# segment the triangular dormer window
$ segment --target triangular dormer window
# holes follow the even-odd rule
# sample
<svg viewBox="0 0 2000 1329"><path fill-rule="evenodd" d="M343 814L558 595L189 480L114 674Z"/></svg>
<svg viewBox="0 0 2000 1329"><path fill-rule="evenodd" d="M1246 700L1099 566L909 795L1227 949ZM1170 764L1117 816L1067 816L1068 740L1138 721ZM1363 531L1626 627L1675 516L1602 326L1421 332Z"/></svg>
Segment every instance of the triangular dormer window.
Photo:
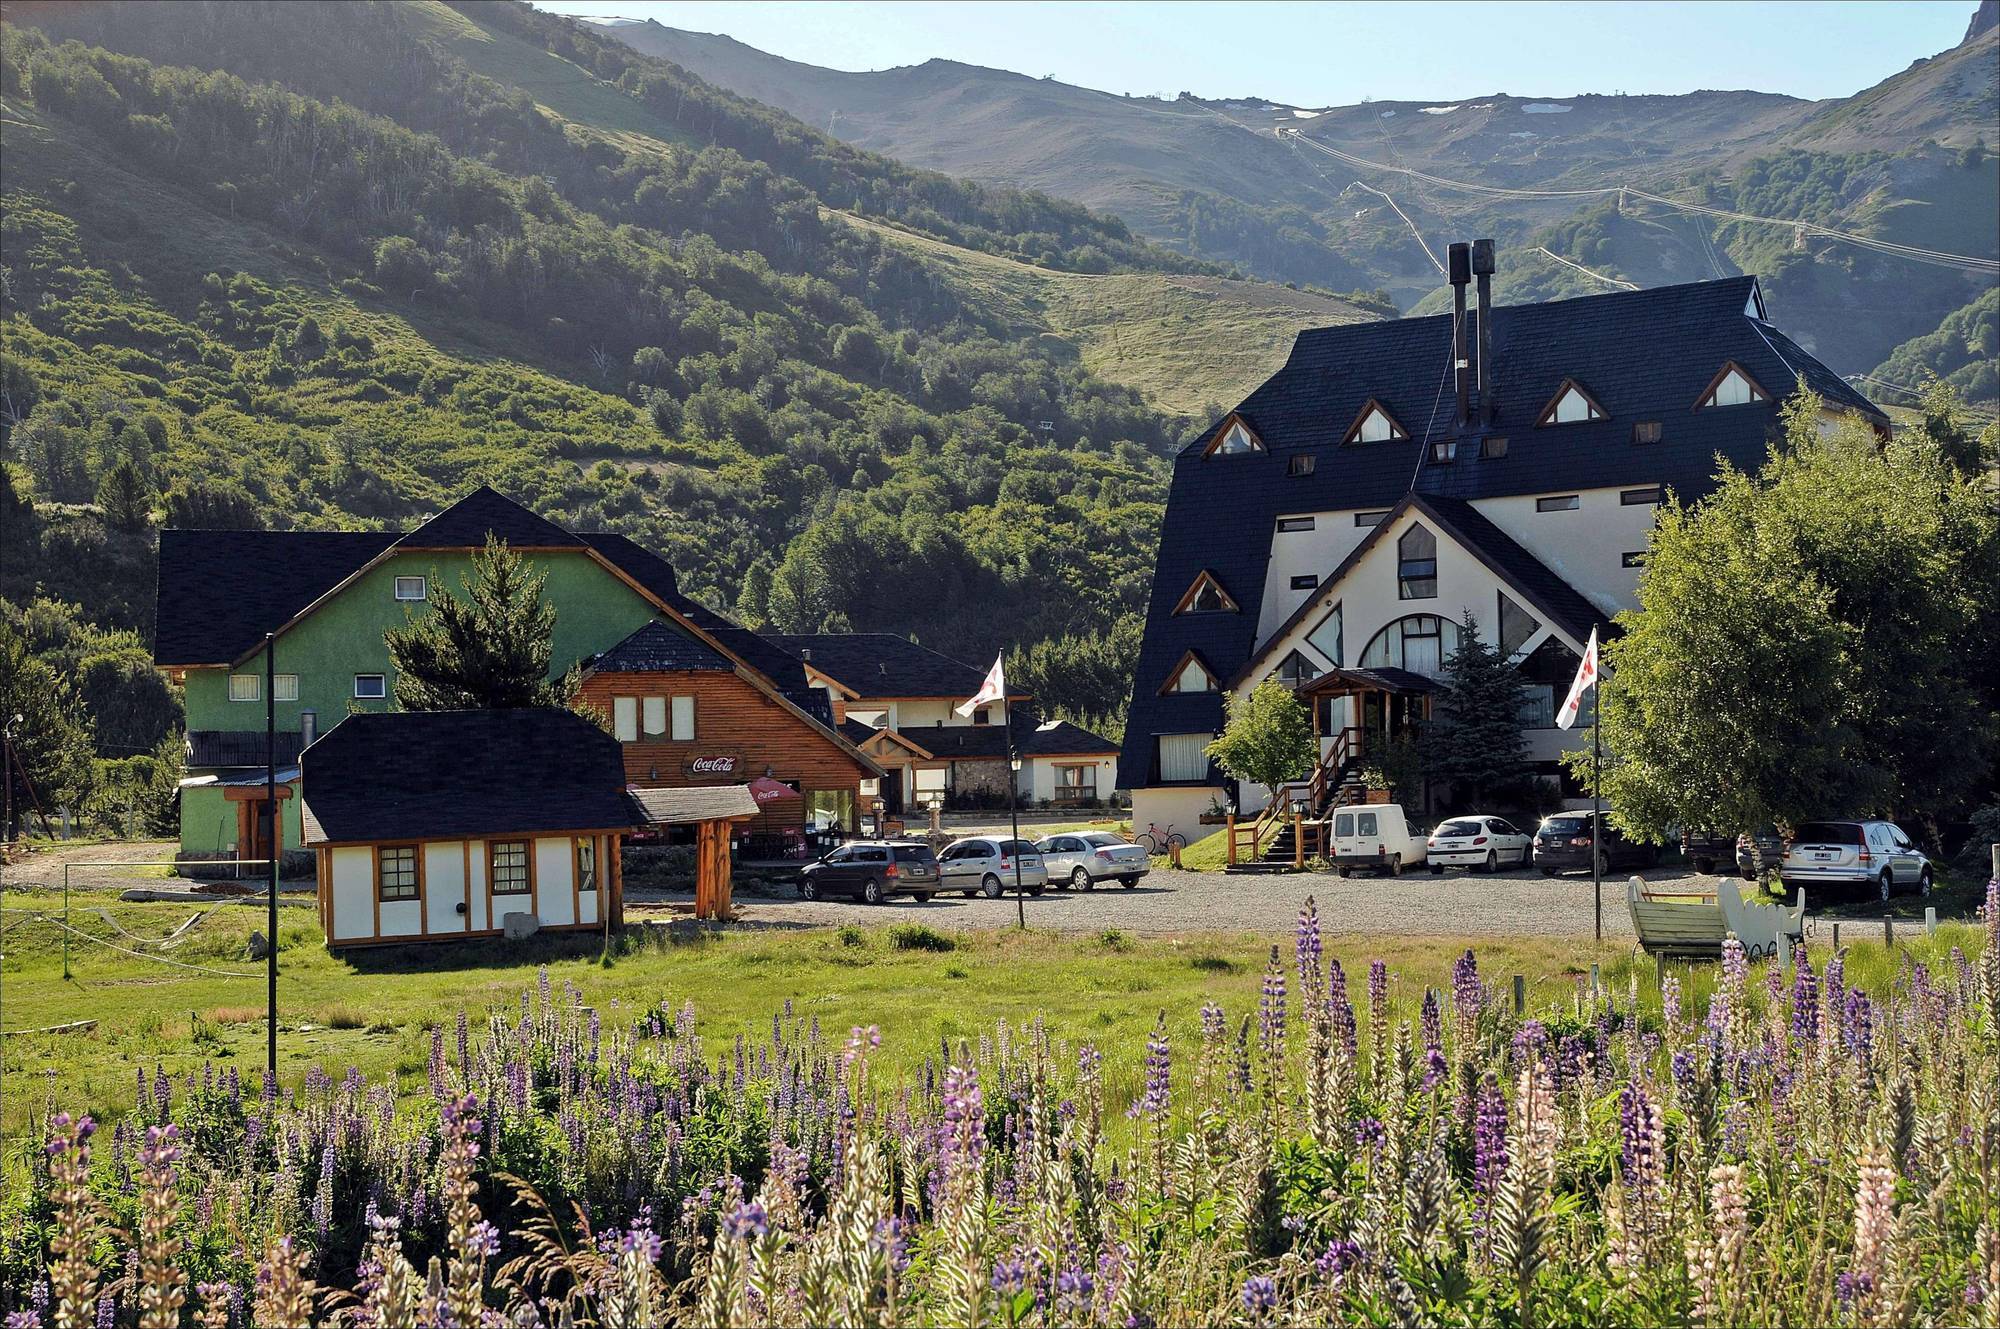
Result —
<svg viewBox="0 0 2000 1329"><path fill-rule="evenodd" d="M1212 573L1204 570L1198 576L1176 606L1174 614L1236 612L1239 606Z"/></svg>
<svg viewBox="0 0 2000 1329"><path fill-rule="evenodd" d="M1537 427L1560 424L1577 423L1605 419L1607 414L1593 396L1573 379L1566 379L1546 406L1537 421Z"/></svg>
<svg viewBox="0 0 2000 1329"><path fill-rule="evenodd" d="M1361 409L1343 437L1342 443L1375 443L1406 440L1409 436L1406 430L1381 403L1371 398Z"/></svg>
<svg viewBox="0 0 2000 1329"><path fill-rule="evenodd" d="M1161 691L1163 695L1212 693L1219 690L1219 684L1215 677L1194 651L1188 651L1170 674Z"/></svg>
<svg viewBox="0 0 2000 1329"><path fill-rule="evenodd" d="M1232 413L1210 438L1203 451L1203 457L1240 456L1266 452L1264 444L1254 431L1239 417Z"/></svg>
<svg viewBox="0 0 2000 1329"><path fill-rule="evenodd" d="M1698 399L1694 409L1732 406L1770 401L1769 395L1746 370L1731 360L1725 364Z"/></svg>

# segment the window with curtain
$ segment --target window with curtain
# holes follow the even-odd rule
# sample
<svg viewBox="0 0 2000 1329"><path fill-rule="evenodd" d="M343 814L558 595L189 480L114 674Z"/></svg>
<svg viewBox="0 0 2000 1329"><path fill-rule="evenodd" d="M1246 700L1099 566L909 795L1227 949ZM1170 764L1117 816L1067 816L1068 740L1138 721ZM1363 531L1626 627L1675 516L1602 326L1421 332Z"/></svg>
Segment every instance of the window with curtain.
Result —
<svg viewBox="0 0 2000 1329"><path fill-rule="evenodd" d="M636 742L639 736L638 699L634 697L613 697L612 708L614 738L621 742Z"/></svg>
<svg viewBox="0 0 2000 1329"><path fill-rule="evenodd" d="M1504 658L1512 657L1540 627L1539 622L1502 590L1498 593L1499 653Z"/></svg>
<svg viewBox="0 0 2000 1329"><path fill-rule="evenodd" d="M642 699L642 731L647 738L660 738L666 735L666 701L665 697L649 696Z"/></svg>
<svg viewBox="0 0 2000 1329"><path fill-rule="evenodd" d="M695 697L684 695L672 697L672 722L671 737L673 741L693 741L695 737Z"/></svg>
<svg viewBox="0 0 2000 1329"><path fill-rule="evenodd" d="M529 870L529 844L525 841L491 842L489 846L489 883L492 895L531 893Z"/></svg>
<svg viewBox="0 0 2000 1329"><path fill-rule="evenodd" d="M593 838L580 838L575 841L576 855L576 876L578 889L584 891L593 891L598 889L598 883L596 861L596 845Z"/></svg>
<svg viewBox="0 0 2000 1329"><path fill-rule="evenodd" d="M1434 615L1411 615L1387 625L1370 640L1357 661L1360 668L1400 668L1433 678L1442 672L1443 663L1457 648L1459 627Z"/></svg>
<svg viewBox="0 0 2000 1329"><path fill-rule="evenodd" d="M1207 778L1209 762L1204 749L1212 738L1208 734L1161 735L1157 738L1160 779L1167 782L1188 782L1201 781Z"/></svg>
<svg viewBox="0 0 2000 1329"><path fill-rule="evenodd" d="M1407 600L1433 598L1437 596L1437 545L1435 535L1423 526L1413 524L1398 540L1398 580L1399 598Z"/></svg>

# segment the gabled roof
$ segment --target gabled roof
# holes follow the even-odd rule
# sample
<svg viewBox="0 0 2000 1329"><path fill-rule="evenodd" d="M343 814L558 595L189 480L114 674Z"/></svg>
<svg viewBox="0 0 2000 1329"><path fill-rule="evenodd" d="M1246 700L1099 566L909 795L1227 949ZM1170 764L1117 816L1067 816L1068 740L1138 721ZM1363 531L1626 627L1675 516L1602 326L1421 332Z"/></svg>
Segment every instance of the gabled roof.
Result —
<svg viewBox="0 0 2000 1329"><path fill-rule="evenodd" d="M167 668L231 663L258 645L265 632L275 630L396 541L392 532L243 531L166 529L160 533L156 607L155 664Z"/></svg>
<svg viewBox="0 0 2000 1329"><path fill-rule="evenodd" d="M730 672L734 667L728 659L711 647L685 632L657 620L644 625L613 646L585 663L587 670L600 673L717 671Z"/></svg>
<svg viewBox="0 0 2000 1329"><path fill-rule="evenodd" d="M987 671L943 654L894 633L864 632L839 634L770 634L766 640L791 653L796 661L840 686L844 692L855 698L938 698L960 703L977 693Z"/></svg>
<svg viewBox="0 0 2000 1329"><path fill-rule="evenodd" d="M1007 729L997 725L952 725L923 727L902 731L879 729L870 731L870 737L887 734L937 760L971 760L1004 759L1007 755ZM1018 716L1013 723L1015 756L1019 757L1042 756L1111 756L1118 752L1118 744L1067 721L1051 721L1039 724Z"/></svg>
<svg viewBox="0 0 2000 1329"><path fill-rule="evenodd" d="M1746 470L1762 465L1777 427L1775 402L1690 413L1688 406L1726 360L1735 360L1782 397L1799 374L1830 404L1887 423L1867 399L1766 322L1750 317L1757 281L1744 277L1495 309L1492 313L1494 426L1469 428L1449 465L1429 461L1431 442L1455 436L1449 407L1424 428L1453 352L1450 314L1307 330L1298 336L1284 366L1234 408L1265 443L1267 452L1204 460L1197 441L1176 457L1127 724L1121 785L1143 787L1152 767L1157 734L1217 731L1223 715L1220 695L1156 695L1158 679L1191 648L1226 675L1240 669L1255 647L1275 521L1284 515L1390 508L1413 488L1429 496L1470 500L1562 490L1664 484L1690 502L1712 491L1718 454ZM1417 438L1340 448L1340 437L1371 397L1387 403L1426 403L1403 420ZM1539 431L1531 428L1552 387L1567 377L1590 384L1608 418ZM1172 616L1175 601L1204 568L1231 587L1243 613ZM1510 438L1506 457L1483 460L1477 440L1487 434ZM1661 441L1635 445L1632 426L1640 420L1662 422ZM1289 462L1302 451L1318 457L1311 474L1289 475Z"/></svg>
<svg viewBox="0 0 2000 1329"><path fill-rule="evenodd" d="M355 843L616 830L643 824L626 793L621 744L590 721L569 711L538 708L476 711L359 713L348 716L304 751L300 762L307 794L301 810L306 844Z"/></svg>
<svg viewBox="0 0 2000 1329"><path fill-rule="evenodd" d="M406 549L455 549L484 546L490 535L517 549L548 548L581 548L585 541L483 484L401 538L397 544Z"/></svg>
<svg viewBox="0 0 2000 1329"><path fill-rule="evenodd" d="M1326 612L1349 572L1386 537L1406 511L1414 509L1441 533L1475 555L1552 625L1581 645L1594 628L1602 638L1611 633L1610 619L1568 582L1465 501L1411 493L1398 503L1320 584L1311 595L1248 656L1229 685L1234 688L1261 672L1279 644L1302 624Z"/></svg>

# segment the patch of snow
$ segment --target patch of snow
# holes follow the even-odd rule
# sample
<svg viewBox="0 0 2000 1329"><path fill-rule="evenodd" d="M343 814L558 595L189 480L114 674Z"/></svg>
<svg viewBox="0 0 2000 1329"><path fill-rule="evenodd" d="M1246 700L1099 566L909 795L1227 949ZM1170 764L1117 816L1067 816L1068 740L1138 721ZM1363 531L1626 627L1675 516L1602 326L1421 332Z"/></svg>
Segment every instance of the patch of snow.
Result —
<svg viewBox="0 0 2000 1329"><path fill-rule="evenodd" d="M1390 110L1386 110L1380 114L1379 118L1392 118L1396 115L1396 111L1392 109Z"/></svg>
<svg viewBox="0 0 2000 1329"><path fill-rule="evenodd" d="M1315 118L1326 113L1325 111L1305 110L1294 108L1290 113L1296 118L1304 119Z"/></svg>
<svg viewBox="0 0 2000 1329"><path fill-rule="evenodd" d="M1445 115L1462 109L1462 105L1450 105L1446 106L1420 107L1420 113L1428 115Z"/></svg>
<svg viewBox="0 0 2000 1329"><path fill-rule="evenodd" d="M1523 108L1524 113L1537 114L1567 113L1574 109L1571 105L1551 103L1528 103Z"/></svg>
<svg viewBox="0 0 2000 1329"><path fill-rule="evenodd" d="M1510 133L1509 137L1522 138L1538 137L1538 135L1532 131L1517 131Z"/></svg>

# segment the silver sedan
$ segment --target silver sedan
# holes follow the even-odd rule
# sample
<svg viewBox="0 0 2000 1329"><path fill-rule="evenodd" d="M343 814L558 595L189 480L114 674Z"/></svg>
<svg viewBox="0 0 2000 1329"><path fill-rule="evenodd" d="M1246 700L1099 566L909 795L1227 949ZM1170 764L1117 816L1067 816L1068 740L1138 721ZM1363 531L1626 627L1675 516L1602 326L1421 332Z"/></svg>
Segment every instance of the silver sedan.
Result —
<svg viewBox="0 0 2000 1329"><path fill-rule="evenodd" d="M1048 878L1041 854L1031 842L997 837L974 837L952 842L939 855L943 891L960 890L969 897L979 892L995 900L1018 884L1028 895L1040 896L1046 887Z"/></svg>
<svg viewBox="0 0 2000 1329"><path fill-rule="evenodd" d="M1091 891L1099 880L1115 880L1129 890L1150 871L1150 858L1144 849L1108 831L1054 834L1036 842L1045 864L1049 881L1061 887Z"/></svg>

